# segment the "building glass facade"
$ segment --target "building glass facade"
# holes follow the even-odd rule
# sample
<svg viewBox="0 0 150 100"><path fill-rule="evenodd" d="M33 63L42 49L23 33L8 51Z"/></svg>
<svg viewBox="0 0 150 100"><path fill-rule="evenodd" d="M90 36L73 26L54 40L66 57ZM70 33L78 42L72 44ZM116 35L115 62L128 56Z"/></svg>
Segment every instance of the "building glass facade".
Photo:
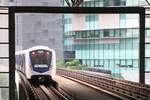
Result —
<svg viewBox="0 0 150 100"><path fill-rule="evenodd" d="M139 80L139 15L137 14L79 14L73 14L67 16L71 16L67 19L63 19L67 22L66 20L70 20L70 23L65 23L64 26L64 57L65 61L73 59L79 59L82 64L86 65L91 68L93 68L107 70L111 71L113 77L118 78L134 81L138 82ZM142 6L147 4L144 0L89 0L85 1L79 6L84 7L94 7L115 6ZM150 31L148 27L150 26L149 24L146 24L146 34L145 32L146 38L146 65L145 63L146 71L150 71L150 52L149 54L150 45L148 44L150 41ZM65 27L66 25L70 25L71 26L67 26L71 30L69 30ZM133 75L129 74L133 73Z"/></svg>

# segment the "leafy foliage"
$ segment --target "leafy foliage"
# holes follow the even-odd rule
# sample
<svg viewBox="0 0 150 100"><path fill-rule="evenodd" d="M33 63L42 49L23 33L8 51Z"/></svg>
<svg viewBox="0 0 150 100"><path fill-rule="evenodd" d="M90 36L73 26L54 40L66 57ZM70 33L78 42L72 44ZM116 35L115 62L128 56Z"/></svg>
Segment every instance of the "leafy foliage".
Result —
<svg viewBox="0 0 150 100"><path fill-rule="evenodd" d="M74 70L82 70L87 68L87 66L86 65L82 65L79 60L74 60L76 59L69 61L68 60L65 64L63 61L64 60L57 60L56 63L57 68L62 68Z"/></svg>
<svg viewBox="0 0 150 100"><path fill-rule="evenodd" d="M73 60L66 62L65 65L67 69L80 70L81 70L87 67L86 65L82 65L79 60Z"/></svg>
<svg viewBox="0 0 150 100"><path fill-rule="evenodd" d="M64 62L63 61L63 60L58 59L56 62L56 66L59 68L64 68L65 66Z"/></svg>

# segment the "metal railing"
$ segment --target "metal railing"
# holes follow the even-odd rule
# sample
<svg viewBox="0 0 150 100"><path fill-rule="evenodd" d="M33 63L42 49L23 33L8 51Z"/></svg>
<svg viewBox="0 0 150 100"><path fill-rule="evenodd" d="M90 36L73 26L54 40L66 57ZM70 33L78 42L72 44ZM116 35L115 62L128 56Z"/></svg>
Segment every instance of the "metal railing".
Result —
<svg viewBox="0 0 150 100"><path fill-rule="evenodd" d="M109 77L97 75L92 75L86 72L80 72L68 70L62 69L57 69L57 74L61 76L65 76L77 79L78 80L82 81L103 89L113 93L118 94L124 97L135 99L145 100L149 100L150 98L150 85L142 84L134 82L124 80L116 79Z"/></svg>

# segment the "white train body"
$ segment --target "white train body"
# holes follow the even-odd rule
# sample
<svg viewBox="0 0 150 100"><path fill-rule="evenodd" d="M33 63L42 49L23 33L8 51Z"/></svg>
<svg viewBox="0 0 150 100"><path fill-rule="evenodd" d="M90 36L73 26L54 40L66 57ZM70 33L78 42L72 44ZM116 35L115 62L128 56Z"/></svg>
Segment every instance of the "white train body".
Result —
<svg viewBox="0 0 150 100"><path fill-rule="evenodd" d="M36 77L37 78L41 77L43 78L48 77L52 78L55 74L56 70L56 60L55 51L45 46L37 46L33 47L29 49L21 51L16 52L16 70L20 71L21 72L25 75L27 79L31 79Z"/></svg>

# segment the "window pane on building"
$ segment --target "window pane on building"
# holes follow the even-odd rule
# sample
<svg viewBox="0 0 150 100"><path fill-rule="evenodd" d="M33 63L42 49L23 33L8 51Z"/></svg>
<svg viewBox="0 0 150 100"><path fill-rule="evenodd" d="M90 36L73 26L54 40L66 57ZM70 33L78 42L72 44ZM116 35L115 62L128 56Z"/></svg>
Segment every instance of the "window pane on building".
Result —
<svg viewBox="0 0 150 100"><path fill-rule="evenodd" d="M8 56L9 52L8 54L9 49L8 51L9 47L8 44L0 44L0 48L3 48L1 49L0 50L0 57L8 57L9 55Z"/></svg>
<svg viewBox="0 0 150 100"><path fill-rule="evenodd" d="M145 47L145 57L150 57L150 44L146 44Z"/></svg>
<svg viewBox="0 0 150 100"><path fill-rule="evenodd" d="M0 42L8 42L8 30L6 29L0 29Z"/></svg>
<svg viewBox="0 0 150 100"><path fill-rule="evenodd" d="M4 74L0 73L0 86L9 86L9 74Z"/></svg>
<svg viewBox="0 0 150 100"><path fill-rule="evenodd" d="M7 59L0 59L0 72L8 72L9 70L9 60Z"/></svg>
<svg viewBox="0 0 150 100"><path fill-rule="evenodd" d="M9 89L7 88L0 88L0 100L9 100Z"/></svg>
<svg viewBox="0 0 150 100"><path fill-rule="evenodd" d="M0 27L3 28L8 28L8 15L0 15L0 19L1 23L0 21Z"/></svg>

